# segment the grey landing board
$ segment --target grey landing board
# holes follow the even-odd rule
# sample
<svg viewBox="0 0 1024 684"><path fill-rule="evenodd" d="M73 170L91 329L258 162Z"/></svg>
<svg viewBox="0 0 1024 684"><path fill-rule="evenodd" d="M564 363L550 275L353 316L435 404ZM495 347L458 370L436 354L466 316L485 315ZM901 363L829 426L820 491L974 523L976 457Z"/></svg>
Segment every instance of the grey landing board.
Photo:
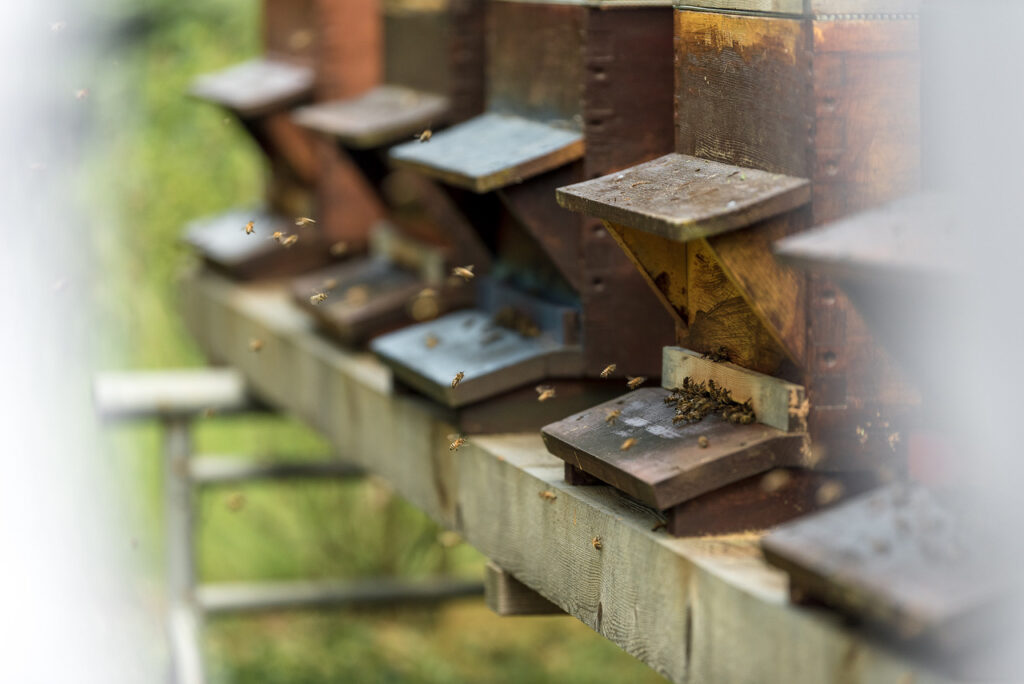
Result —
<svg viewBox="0 0 1024 684"><path fill-rule="evenodd" d="M189 90L190 95L219 105L236 112L243 118L254 118L282 110L311 96L314 83L314 72L312 68L278 60L260 58L233 66L221 71L196 77Z"/></svg>

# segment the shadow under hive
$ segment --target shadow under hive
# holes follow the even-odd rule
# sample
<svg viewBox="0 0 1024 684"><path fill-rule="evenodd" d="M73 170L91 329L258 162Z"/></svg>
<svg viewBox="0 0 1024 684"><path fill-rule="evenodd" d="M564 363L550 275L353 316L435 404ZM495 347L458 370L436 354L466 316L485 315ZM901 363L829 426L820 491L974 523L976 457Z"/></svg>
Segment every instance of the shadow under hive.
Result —
<svg viewBox="0 0 1024 684"><path fill-rule="evenodd" d="M378 334L472 304L473 289L448 282L445 274L458 264L474 264L478 272L487 272L491 254L469 225L469 216L489 213L488 206L415 174L387 169L387 147L479 113L483 105L484 49L482 0L451 0L429 3L406 0L393 0L382 5L384 83L354 97L336 99L303 108L296 113L295 120L315 134L317 149L333 173L320 184L320 220L330 226L344 226L349 251L356 251L368 241L370 254L296 280L292 287L297 301L314 315L328 333L346 344L359 344ZM346 189L358 187L365 202L355 202ZM309 296L322 292L329 297L324 302L312 303Z"/></svg>
<svg viewBox="0 0 1024 684"><path fill-rule="evenodd" d="M261 57L196 79L190 90L191 95L218 105L236 116L266 156L268 172L263 206L231 210L221 215L193 222L187 229L185 239L212 266L240 279L281 277L329 263L329 244L336 240L329 227L319 230L296 228L295 218L313 213L313 189L325 173L311 137L292 121L290 111L322 94L361 91L377 80L376 32L371 30L376 20L376 2L367 0L265 0L263 7L265 53ZM285 249L270 237L276 232L299 235L299 240ZM339 29L344 34L347 50L336 50ZM242 229L252 220L256 231L247 236Z"/></svg>
<svg viewBox="0 0 1024 684"><path fill-rule="evenodd" d="M672 16L670 7L610 7L584 3L523 3L498 0L488 3L487 112L433 136L429 144L410 142L392 149L392 164L474 193L497 196L504 211L497 221L472 223L482 238L494 247L496 258L490 277L480 279L476 308L376 338L371 346L402 381L450 408L491 404L516 391L528 402L507 416L528 410L554 419L612 393L600 374L611 358L621 358L616 376L658 374L657 350L671 338L671 321L654 319L659 304L599 222L582 219L562 211L554 200L554 188L659 155L671 148ZM539 405L533 385L542 382L556 390L556 398ZM452 377L461 370L465 378L453 388Z"/></svg>
<svg viewBox="0 0 1024 684"><path fill-rule="evenodd" d="M751 3L694 2L675 11L676 59L676 152L620 172L558 189L558 201L566 208L601 219L658 296L676 327L676 347L664 351L663 389L630 395L543 428L548 450L566 461L570 480L589 475L612 484L667 514L670 533L692 535L768 527L871 484L876 469L899 463L896 420L914 398L856 313L832 282L789 270L772 256L772 242L860 208L871 206L917 188L919 152L917 18L908 2L818 2L750 7ZM759 437L732 438L751 426L730 424L713 415L692 423L672 395L687 378L709 390L711 381L750 409L763 430ZM613 409L629 419L603 423Z"/></svg>

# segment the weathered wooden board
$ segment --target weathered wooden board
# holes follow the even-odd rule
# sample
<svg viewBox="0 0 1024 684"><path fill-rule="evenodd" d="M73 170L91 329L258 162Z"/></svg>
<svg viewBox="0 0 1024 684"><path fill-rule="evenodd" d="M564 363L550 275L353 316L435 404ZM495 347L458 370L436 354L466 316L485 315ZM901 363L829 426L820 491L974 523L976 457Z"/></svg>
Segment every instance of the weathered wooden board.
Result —
<svg viewBox="0 0 1024 684"><path fill-rule="evenodd" d="M254 118L278 111L299 103L311 96L314 83L314 73L312 68L278 60L260 58L233 66L219 72L199 76L193 83L189 91L192 96L212 102L234 111L243 118Z"/></svg>
<svg viewBox="0 0 1024 684"><path fill-rule="evenodd" d="M710 380L729 391L733 400L742 403L749 400L759 422L786 432L806 430L806 415L805 396L803 387L775 377L755 372L726 361L714 361L690 350L679 347L664 347L663 354L662 387L670 390L682 387L684 379L689 378L694 382L706 383Z"/></svg>
<svg viewBox="0 0 1024 684"><path fill-rule="evenodd" d="M678 7L723 10L737 10L770 14L793 15L811 14L816 15L894 15L919 12L922 0L684 0L676 3Z"/></svg>
<svg viewBox="0 0 1024 684"><path fill-rule="evenodd" d="M670 154L619 172L558 189L557 198L562 207L594 217L684 242L748 226L799 207L810 201L810 184L804 179L736 167L682 154Z"/></svg>
<svg viewBox="0 0 1024 684"><path fill-rule="evenodd" d="M291 303L285 288L235 285L213 275L193 275L181 283L186 322L208 354L237 366L260 395L322 431L343 457L388 480L398 492L444 525L459 531L470 543L524 583L675 682L707 681L865 684L906 681L928 684L950 681L860 636L829 614L788 605L784 575L765 566L756 546L757 536L675 539L650 530L658 518L607 487L574 487L563 483L563 463L547 453L536 434L477 437L456 452L449 452L446 437L454 427L438 418L431 404L415 397L392 394L389 371L369 355L347 351L316 336L313 321ZM250 337L261 337L267 344L259 356L247 351ZM543 500L538 494L551 490L556 500ZM593 537L602 537L602 551L593 548Z"/></svg>
<svg viewBox="0 0 1024 684"><path fill-rule="evenodd" d="M390 159L396 166L409 168L454 185L482 193L514 184L580 159L584 152L583 136L578 132L511 115L487 113L434 135L428 143L410 142L390 150Z"/></svg>
<svg viewBox="0 0 1024 684"><path fill-rule="evenodd" d="M763 425L735 425L713 415L690 425L673 423L674 406L663 401L670 393L659 387L638 390L545 427L542 432L546 445L554 455L649 505L664 510L744 478L776 467L803 465L804 438ZM621 412L617 419L608 423L608 415L613 409ZM634 439L633 447L623 450L624 443ZM700 437L707 438L707 447L700 446Z"/></svg>
<svg viewBox="0 0 1024 684"><path fill-rule="evenodd" d="M411 326L373 340L370 347L404 382L442 404L453 407L463 406L492 397L522 386L536 384L546 378L580 374L580 347L565 344L545 334L534 337L525 337L517 332L494 325L492 312L473 309L452 313L436 320ZM452 382L458 372L464 373L464 379L453 389ZM431 336L437 341L433 347L427 344Z"/></svg>
<svg viewBox="0 0 1024 684"><path fill-rule="evenodd" d="M524 585L494 563L489 561L485 569L485 599L489 608L499 616L548 615L558 614L565 615L563 611L535 591Z"/></svg>
<svg viewBox="0 0 1024 684"><path fill-rule="evenodd" d="M200 254L207 263L239 279L267 279L292 275L327 265L331 259L327 246L315 236L303 235L295 245L285 247L270 237L278 230L287 234L295 232L294 221L261 209L234 209L213 217L192 222L187 226L183 239ZM254 224L254 232L246 235L245 226L251 220Z"/></svg>
<svg viewBox="0 0 1024 684"><path fill-rule="evenodd" d="M342 3L335 0L315 0L318 31L315 49L316 86L315 101L326 101L349 98L359 95L380 82L383 58L381 44L383 38L382 19L378 0L348 0Z"/></svg>
<svg viewBox="0 0 1024 684"><path fill-rule="evenodd" d="M311 129L331 135L345 146L357 149L365 149L393 144L416 135L429 128L445 124L450 102L445 96L395 85L380 85L358 97L312 105L298 110L294 115L297 122Z"/></svg>
<svg viewBox="0 0 1024 684"><path fill-rule="evenodd" d="M849 614L875 622L906 639L944 639L943 648L954 648L964 637L963 629L978 628L978 612L993 605L1000 590L1006 589L1008 570L1000 568L999 553L991 557L992 547L963 521L963 512L941 496L922 487L898 484L870 493L831 510L781 527L761 541L768 561L788 572L793 593L827 603Z"/></svg>

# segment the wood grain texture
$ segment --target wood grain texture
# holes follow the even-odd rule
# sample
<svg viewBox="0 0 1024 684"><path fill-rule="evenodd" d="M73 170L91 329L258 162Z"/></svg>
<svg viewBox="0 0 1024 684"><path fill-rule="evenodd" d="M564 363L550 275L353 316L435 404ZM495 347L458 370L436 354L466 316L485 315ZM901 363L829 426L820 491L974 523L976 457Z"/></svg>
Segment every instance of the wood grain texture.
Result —
<svg viewBox="0 0 1024 684"><path fill-rule="evenodd" d="M687 249L685 244L644 231L605 221L605 228L620 246L654 292L677 326L685 328L688 323L688 312Z"/></svg>
<svg viewBox="0 0 1024 684"><path fill-rule="evenodd" d="M542 431L545 443L551 453L650 506L664 510L749 476L782 466L795 466L803 463L803 438L762 425L737 425L726 422L715 416L690 425L673 423L674 406L663 401L669 392L658 387L638 390L547 426ZM610 423L606 420L611 410L621 410L620 418ZM635 445L627 450L620 448L627 439L636 439ZM699 437L708 439L708 447L700 447Z"/></svg>
<svg viewBox="0 0 1024 684"><path fill-rule="evenodd" d="M492 562L488 562L485 568L485 599L488 606L495 614L503 617L512 616L565 614L562 610L533 590L527 587Z"/></svg>
<svg viewBox="0 0 1024 684"><path fill-rule="evenodd" d="M375 186L349 154L327 136L317 135L314 140L319 161L320 174L315 190L315 200L317 225L329 245L341 241L347 243L350 252L357 253L366 248L371 228L387 216L387 210Z"/></svg>
<svg viewBox="0 0 1024 684"><path fill-rule="evenodd" d="M382 71L382 17L378 0L315 0L319 28L315 61L316 73L316 101L328 101L358 96L380 82Z"/></svg>
<svg viewBox="0 0 1024 684"><path fill-rule="evenodd" d="M298 126L287 111L266 116L258 125L262 135L265 139L269 150L287 164L295 177L305 185L312 186L318 181L319 168L313 136L307 131Z"/></svg>
<svg viewBox="0 0 1024 684"><path fill-rule="evenodd" d="M754 372L726 361L716 362L692 351L679 347L666 347L663 352L662 386L670 390L682 387L686 378L703 383L712 381L729 391L733 400L742 403L749 400L759 422L786 432L806 431L806 411L804 387L774 377Z"/></svg>
<svg viewBox="0 0 1024 684"><path fill-rule="evenodd" d="M357 149L367 149L392 144L412 138L426 129L445 124L450 104L445 96L391 84L378 86L355 98L328 102L302 108L295 113L295 120L305 127L330 135L346 146Z"/></svg>
<svg viewBox="0 0 1024 684"><path fill-rule="evenodd" d="M729 681L862 684L912 680L917 684L934 684L949 681L858 634L827 614L795 608L786 601L785 575L766 567L756 547L756 536L674 539L650 530L658 518L607 487L574 487L563 483L563 463L548 454L537 435L496 435L474 438L457 452L449 452L446 436L454 430L421 398L392 394L389 371L369 355L346 351L316 335L313 322L292 304L281 287L241 287L210 275L190 276L181 285L186 324L208 354L237 366L260 395L324 433L341 456L388 480L397 491L442 524L460 532L473 546L555 604L675 682ZM249 337L263 338L267 345L258 357L246 349ZM558 496L555 501L543 501L537 494L550 489ZM590 544L593 536L602 536L603 550L599 552Z"/></svg>
<svg viewBox="0 0 1024 684"><path fill-rule="evenodd" d="M574 131L551 126L524 118L494 113L487 113L434 135L428 144L413 142L397 146L390 151L390 159L396 166L414 170L447 183L482 193L517 183L580 159L584 153L583 135Z"/></svg>
<svg viewBox="0 0 1024 684"><path fill-rule="evenodd" d="M681 242L718 234L745 227L804 205L810 200L810 184L802 179L732 166L681 154L669 154L652 161L595 179L560 188L556 191L559 203L567 209Z"/></svg>
<svg viewBox="0 0 1024 684"><path fill-rule="evenodd" d="M257 58L214 73L201 75L194 80L189 89L190 95L219 105L235 112L241 117L250 119L286 109L290 106L306 101L313 93L314 73L311 67L265 58Z"/></svg>

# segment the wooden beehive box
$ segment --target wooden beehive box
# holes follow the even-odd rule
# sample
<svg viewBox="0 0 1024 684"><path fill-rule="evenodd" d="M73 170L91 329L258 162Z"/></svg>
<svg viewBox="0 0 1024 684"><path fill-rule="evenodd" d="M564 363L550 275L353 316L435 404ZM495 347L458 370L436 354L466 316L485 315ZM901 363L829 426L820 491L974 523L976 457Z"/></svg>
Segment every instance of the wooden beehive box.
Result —
<svg viewBox="0 0 1024 684"><path fill-rule="evenodd" d="M298 243L286 250L268 238L276 232L296 233L295 218L314 214L314 189L324 171L312 138L291 120L291 110L320 96L361 92L377 80L379 67L376 0L265 0L263 5L264 55L216 73L199 76L189 90L193 96L217 104L236 116L265 154L268 172L263 206L236 210L191 224L185 238L211 265L239 278L275 277L295 273L329 262L328 244L339 238L326 227L322 231L302 233ZM241 231L252 220L256 230L249 236Z"/></svg>
<svg viewBox="0 0 1024 684"><path fill-rule="evenodd" d="M333 171L319 183L318 216L355 253L368 244L370 254L294 281L295 299L308 308L332 336L346 343L360 343L382 332L471 304L473 290L444 283L444 273L457 263L473 263L484 272L491 257L468 225L466 214L480 211L423 177L388 170L385 158L387 146L415 138L425 131L478 114L483 105L483 0L387 0L381 6L383 83L353 97L331 99L299 110L294 119L314 134L323 166ZM313 304L309 297L322 291L330 300ZM428 297L417 296L429 287Z"/></svg>
<svg viewBox="0 0 1024 684"><path fill-rule="evenodd" d="M657 294L676 325L676 349L664 353L663 390L631 396L544 428L549 449L575 467L612 483L638 477L649 490L669 481L687 481L689 488L671 496L639 496L645 503L670 512L669 528L679 534L698 534L726 527L691 512L702 505L714 510L716 493L727 501L730 487L745 489L747 500L759 502L729 524L742 529L767 526L833 500L837 483L823 481L825 471L858 472L844 479L846 494L869 484L881 459L886 469L898 469L896 416L912 397L852 306L831 282L788 269L771 255L773 241L917 188L919 156L917 15L911 2L697 2L675 10L676 152L617 173L558 190L562 206L601 219ZM770 414L794 419L769 422L768 446L755 456L749 455L750 437L712 455L741 425L674 422L673 404L658 406L687 377L703 382L714 380L740 402L751 401L759 424ZM797 468L763 485L761 475L778 467ZM582 422L607 433L601 441L578 430ZM601 425L611 409L632 421ZM716 440L699 440L706 430L720 430ZM787 392L758 393L787 382ZM648 470L649 461L663 464L661 470ZM621 446L630 438L638 440L624 452ZM804 443L793 451L793 435Z"/></svg>
<svg viewBox="0 0 1024 684"><path fill-rule="evenodd" d="M671 10L667 3L522 2L495 0L488 3L487 109L484 114L435 135L429 144L407 143L391 150L391 163L474 193L497 195L504 210L501 220L473 225L497 254L491 278L481 283L477 309L379 338L371 346L404 382L448 406L464 406L545 381L559 392L548 414L565 415L570 406L560 399L574 388L600 385L599 375L612 355L622 357L616 376L658 373L656 350L671 337L671 322L652 320L659 305L601 225L561 211L554 200L555 187L656 156L671 148ZM433 334L442 342L428 349L421 340ZM451 378L461 370L466 378L453 388Z"/></svg>

